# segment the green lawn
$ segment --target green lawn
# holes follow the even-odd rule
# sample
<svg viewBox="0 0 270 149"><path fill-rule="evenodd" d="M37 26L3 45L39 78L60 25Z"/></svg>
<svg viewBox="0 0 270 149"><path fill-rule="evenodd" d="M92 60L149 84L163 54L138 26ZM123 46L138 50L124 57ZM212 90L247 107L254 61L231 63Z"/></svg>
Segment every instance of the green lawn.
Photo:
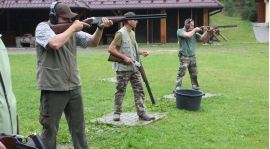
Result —
<svg viewBox="0 0 270 149"><path fill-rule="evenodd" d="M91 148L108 149L182 149L213 148L232 149L239 148L252 149L256 148L265 149L269 148L269 93L269 43L257 43L252 32L251 23L234 18L221 16L212 19L218 24L211 23L211 25L223 25L231 19L231 22L226 24L239 24L237 28L223 29L222 31L229 41L211 45L197 45L198 80L204 93L221 94L221 96L210 97L202 99L200 110L196 112L176 109L175 100L164 99L164 96L172 93L178 67L179 66L177 54L178 45L140 45L141 49L149 50L150 54L147 58L142 57L144 68L153 94L156 100L156 105L152 106L145 87L147 112L166 112L167 116L155 122L145 126L116 126L108 124L96 123L89 122L91 120L113 112L113 99L115 88L115 83L102 80L105 78L115 77L115 73L111 68L111 63L107 61L108 56L107 47L100 47L92 49L92 52L85 52L85 50L80 50L78 57L78 62L82 83L82 92L84 100L84 105L88 143ZM39 98L40 94L36 87L36 56L29 54L9 54L12 71L12 76L13 90L17 100L17 111L19 118L20 133L25 136L34 132L41 133L41 126L38 121L39 113L38 109L39 105ZM59 144L71 144L70 137L64 115L61 122L57 140ZM135 112L135 108L133 100L133 93L129 84L123 106L124 112ZM191 88L188 72L183 80L183 88ZM218 22L223 18L225 21ZM235 33L241 31L240 35Z"/></svg>

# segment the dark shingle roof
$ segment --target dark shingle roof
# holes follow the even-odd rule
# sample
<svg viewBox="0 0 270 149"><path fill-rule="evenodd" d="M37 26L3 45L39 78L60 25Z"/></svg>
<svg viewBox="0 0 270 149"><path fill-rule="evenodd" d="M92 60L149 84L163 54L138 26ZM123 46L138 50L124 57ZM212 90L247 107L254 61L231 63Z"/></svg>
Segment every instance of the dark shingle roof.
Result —
<svg viewBox="0 0 270 149"><path fill-rule="evenodd" d="M0 10L1 8L5 9L24 8L29 9L29 8L33 9L38 8L49 8L52 3L57 0L0 0ZM78 2L81 0L63 0L59 2L63 2L70 6L72 8L89 8L82 2Z"/></svg>
<svg viewBox="0 0 270 149"><path fill-rule="evenodd" d="M61 2L63 2L67 4L72 8L84 8L94 10L107 10L140 9L158 9L165 8L163 9L174 8L217 8L215 9L223 8L222 4L216 0L61 0ZM55 0L0 0L0 9L29 8L49 8L52 2L57 1Z"/></svg>

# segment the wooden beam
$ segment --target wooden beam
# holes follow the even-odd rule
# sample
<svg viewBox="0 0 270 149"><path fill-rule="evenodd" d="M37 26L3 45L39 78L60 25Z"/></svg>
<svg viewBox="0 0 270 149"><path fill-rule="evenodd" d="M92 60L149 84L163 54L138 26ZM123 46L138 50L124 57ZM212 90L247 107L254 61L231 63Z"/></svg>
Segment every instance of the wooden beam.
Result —
<svg viewBox="0 0 270 149"><path fill-rule="evenodd" d="M77 18L80 20L81 16L85 14L86 12L86 10L83 10L78 16ZM86 18L85 17L85 19L86 19Z"/></svg>
<svg viewBox="0 0 270 149"><path fill-rule="evenodd" d="M205 8L203 10L203 26L209 26L209 22L208 24L209 20L208 10L209 9ZM203 43L209 43L209 37L210 39L209 35L210 36L208 33L208 37L203 40Z"/></svg>
<svg viewBox="0 0 270 149"><path fill-rule="evenodd" d="M209 21L208 10L209 9L205 8L203 10L203 24L204 26L208 26L209 24L208 23Z"/></svg>
<svg viewBox="0 0 270 149"><path fill-rule="evenodd" d="M166 18L161 18L160 21L160 43L162 44L166 44ZM166 14L166 9L161 9L161 14Z"/></svg>
<svg viewBox="0 0 270 149"><path fill-rule="evenodd" d="M7 10L7 31L10 31L10 12L11 11Z"/></svg>
<svg viewBox="0 0 270 149"><path fill-rule="evenodd" d="M179 9L177 9L177 29L181 28L180 27L180 18Z"/></svg>
<svg viewBox="0 0 270 149"><path fill-rule="evenodd" d="M118 25L118 29L122 28L123 26L123 22L121 21ZM122 10L119 10L119 15L122 16L123 14L122 15Z"/></svg>
<svg viewBox="0 0 270 149"><path fill-rule="evenodd" d="M4 10L3 9L0 13L0 16L6 11Z"/></svg>
<svg viewBox="0 0 270 149"><path fill-rule="evenodd" d="M148 45L149 43L149 19L145 20L147 21L146 24L147 22L146 27L146 40ZM148 15L148 11L147 9L147 13Z"/></svg>
<svg viewBox="0 0 270 149"><path fill-rule="evenodd" d="M116 16L118 16L117 12L115 12L115 10L110 11Z"/></svg>

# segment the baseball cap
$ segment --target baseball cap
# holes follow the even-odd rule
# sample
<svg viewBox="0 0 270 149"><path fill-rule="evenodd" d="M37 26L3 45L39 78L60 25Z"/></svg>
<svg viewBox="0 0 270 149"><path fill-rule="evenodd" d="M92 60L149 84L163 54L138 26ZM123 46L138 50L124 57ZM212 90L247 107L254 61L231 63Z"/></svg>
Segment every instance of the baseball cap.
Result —
<svg viewBox="0 0 270 149"><path fill-rule="evenodd" d="M55 8L55 11L57 15L65 18L73 18L77 16L78 15L77 13L73 13L69 7L69 6L63 3L58 3Z"/></svg>
<svg viewBox="0 0 270 149"><path fill-rule="evenodd" d="M123 15L126 17L130 17L135 16L135 13L131 12L128 12Z"/></svg>

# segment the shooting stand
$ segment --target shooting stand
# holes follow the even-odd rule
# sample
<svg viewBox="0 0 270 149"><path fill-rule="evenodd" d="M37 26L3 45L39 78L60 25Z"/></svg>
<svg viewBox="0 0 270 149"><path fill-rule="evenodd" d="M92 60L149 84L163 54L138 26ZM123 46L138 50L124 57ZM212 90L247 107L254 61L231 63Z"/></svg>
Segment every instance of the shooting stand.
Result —
<svg viewBox="0 0 270 149"><path fill-rule="evenodd" d="M215 29L209 32L208 33L208 40L204 41L204 43L212 44L214 40L215 41L221 42L220 41L220 40L218 36L221 36L225 41L229 41L228 40L225 36L221 34L221 32L219 28L215 28Z"/></svg>
<svg viewBox="0 0 270 149"><path fill-rule="evenodd" d="M225 36L221 34L221 32L219 28L215 28L212 32L211 30L209 34L209 39L212 40L213 40L214 37L216 40L216 41L220 42L219 38L217 37L220 36L226 41L228 41L228 40Z"/></svg>

